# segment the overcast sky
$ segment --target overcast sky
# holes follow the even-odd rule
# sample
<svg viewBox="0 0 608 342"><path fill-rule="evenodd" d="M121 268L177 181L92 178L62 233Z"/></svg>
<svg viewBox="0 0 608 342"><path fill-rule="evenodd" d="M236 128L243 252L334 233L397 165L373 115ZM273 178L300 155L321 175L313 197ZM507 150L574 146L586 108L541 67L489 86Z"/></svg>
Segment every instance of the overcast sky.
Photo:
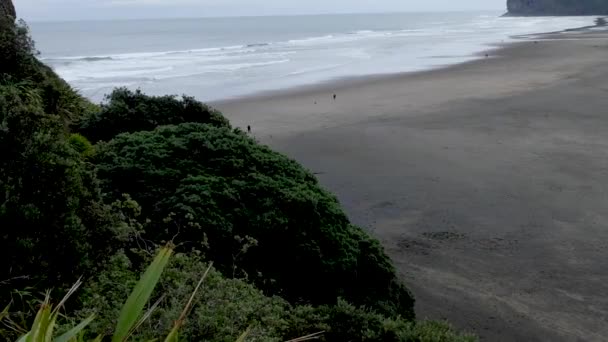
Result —
<svg viewBox="0 0 608 342"><path fill-rule="evenodd" d="M478 10L504 10L506 6L506 0L13 0L17 8L19 16L28 20L69 20L145 18L183 17L225 16L258 15L293 14L343 13L370 12L421 11L455 11Z"/></svg>

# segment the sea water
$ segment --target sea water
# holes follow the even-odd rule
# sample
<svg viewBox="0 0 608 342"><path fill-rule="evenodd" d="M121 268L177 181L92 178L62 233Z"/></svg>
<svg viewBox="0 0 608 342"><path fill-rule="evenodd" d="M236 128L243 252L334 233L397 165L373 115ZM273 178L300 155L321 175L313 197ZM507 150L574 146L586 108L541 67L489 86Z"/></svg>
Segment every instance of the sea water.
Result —
<svg viewBox="0 0 608 342"><path fill-rule="evenodd" d="M477 58L475 54L499 43L513 41L519 35L562 30L591 24L594 18L588 17L501 17L499 13L460 12L456 13L416 13L215 18L64 22L34 22L30 25L41 59L84 95L98 101L115 87L124 86L154 94L188 94L203 100L217 100L311 84L347 77L416 71L444 66Z"/></svg>

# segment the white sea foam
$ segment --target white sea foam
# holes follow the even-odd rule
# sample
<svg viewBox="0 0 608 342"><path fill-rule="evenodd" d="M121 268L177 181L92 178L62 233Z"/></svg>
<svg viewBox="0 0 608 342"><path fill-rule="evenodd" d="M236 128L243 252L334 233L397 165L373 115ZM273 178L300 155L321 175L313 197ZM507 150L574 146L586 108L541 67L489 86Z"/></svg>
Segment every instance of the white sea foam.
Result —
<svg viewBox="0 0 608 342"><path fill-rule="evenodd" d="M191 31L152 36L145 30L130 32L136 25L120 29L97 32L90 45L85 40L78 42L66 35L66 29L57 29L53 37L53 26L37 30L41 36L34 36L42 45L43 61L53 67L58 73L88 96L98 98L113 86L124 85L160 93L189 93L204 99L212 99L327 80L332 78L382 73L413 71L474 59L474 54L488 48L493 43L511 41L517 36L590 25L594 18L584 17L502 18L490 14L442 15L423 17L408 14L403 17L383 17L375 15L354 17L338 16L322 26L312 28L310 24L316 20L262 18L258 26L236 30L230 26L244 25L236 19L225 19L231 23L221 30L214 27L201 28L201 23L192 21ZM182 21L159 21L155 26L163 26L170 32L172 25L183 25ZM125 31L136 38L119 43ZM264 29L265 25L276 26L275 30ZM58 41L64 42L64 49Z"/></svg>

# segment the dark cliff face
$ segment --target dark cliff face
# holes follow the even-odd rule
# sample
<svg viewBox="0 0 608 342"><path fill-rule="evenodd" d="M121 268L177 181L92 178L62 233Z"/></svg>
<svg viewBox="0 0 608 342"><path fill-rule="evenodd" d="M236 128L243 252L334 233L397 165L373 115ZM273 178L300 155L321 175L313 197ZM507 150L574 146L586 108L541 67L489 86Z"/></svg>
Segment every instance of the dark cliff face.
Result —
<svg viewBox="0 0 608 342"><path fill-rule="evenodd" d="M0 17L7 16L14 18L16 18L16 14L15 9L13 5L12 0L0 0Z"/></svg>
<svg viewBox="0 0 608 342"><path fill-rule="evenodd" d="M608 15L608 0L507 0L508 13L511 15L547 16L554 15Z"/></svg>

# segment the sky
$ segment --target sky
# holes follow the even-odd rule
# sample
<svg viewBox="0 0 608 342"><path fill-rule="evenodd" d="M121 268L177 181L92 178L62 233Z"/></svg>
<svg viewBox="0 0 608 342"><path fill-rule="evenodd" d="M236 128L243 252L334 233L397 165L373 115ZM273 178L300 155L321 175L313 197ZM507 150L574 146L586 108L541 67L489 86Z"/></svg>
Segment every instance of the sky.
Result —
<svg viewBox="0 0 608 342"><path fill-rule="evenodd" d="M17 9L19 17L32 21L78 20L152 18L228 16L272 15L322 14L329 13L352 13L433 11L505 10L506 0L13 0Z"/></svg>

